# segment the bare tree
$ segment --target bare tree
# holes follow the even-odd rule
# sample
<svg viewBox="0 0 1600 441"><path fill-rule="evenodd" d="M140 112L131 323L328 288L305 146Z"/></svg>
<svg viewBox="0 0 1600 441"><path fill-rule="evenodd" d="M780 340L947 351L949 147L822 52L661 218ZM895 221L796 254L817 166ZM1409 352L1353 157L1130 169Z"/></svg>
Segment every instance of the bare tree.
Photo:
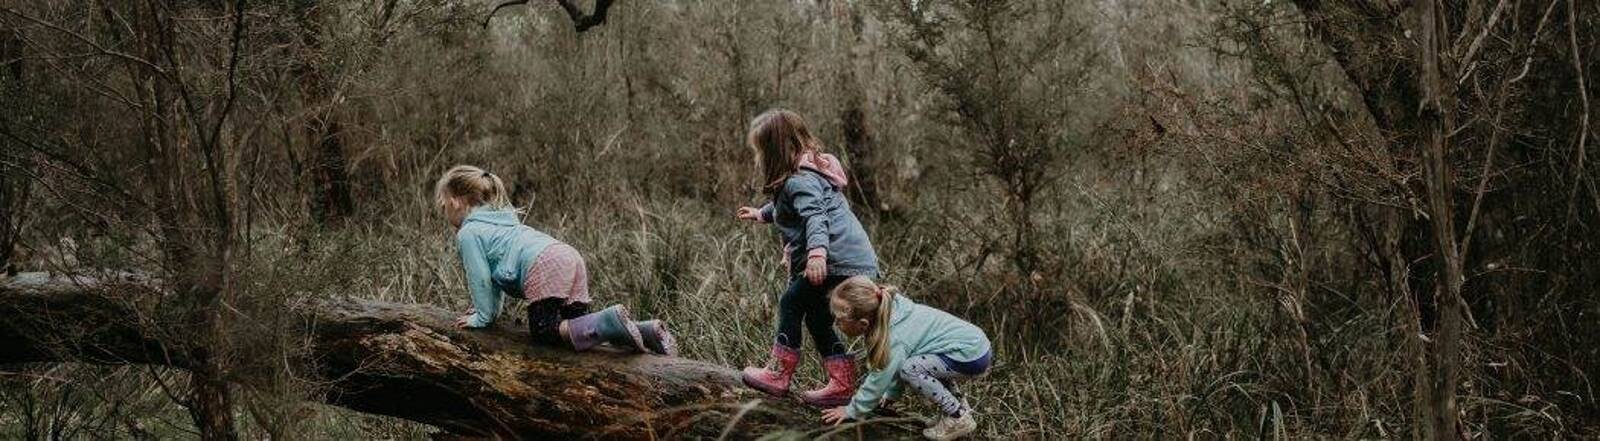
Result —
<svg viewBox="0 0 1600 441"><path fill-rule="evenodd" d="M191 347L196 364L191 368L189 395L182 399L204 439L236 439L233 394L225 377L231 368L230 329L224 315L238 284L234 274L236 230L232 174L238 162L231 156L230 119L239 95L237 74L243 49L248 4L241 0L203 11L224 13L227 20L185 21L185 15L196 11L169 2L153 0L118 4L102 3L97 11L104 27L88 32L73 30L84 22L53 21L11 7L3 10L8 21L27 24L55 38L61 48L30 40L39 52L88 47L98 56L76 69L99 67L102 71L75 71L59 65L52 67L85 75L77 78L121 103L132 116L138 143L131 158L145 164L137 178L73 160L71 156L31 141L8 128L8 137L36 152L25 170L47 167L67 167L93 191L107 190L132 201L104 195L92 205L76 206L77 215L92 219L111 219L123 225L148 225L154 233L175 298L169 313L181 319L172 331L193 337L199 344ZM196 49L195 38L206 30L228 42ZM108 71L126 76L119 85L96 81ZM142 187L149 192L126 193L128 187ZM214 57L199 54L212 49ZM151 319L129 316L123 320Z"/></svg>
<svg viewBox="0 0 1600 441"><path fill-rule="evenodd" d="M936 4L907 1L884 2L880 9L887 20L901 27L896 41L925 79L948 99L951 112L975 145L969 150L975 167L1000 185L1012 263L1023 276L1039 268L1036 210L1041 196L1056 177L1071 141L1070 122L1074 109L1071 103L1085 81L1094 51L1085 38L1087 29L1074 20L1069 5L1055 1L1039 4L1011 1L970 0ZM1049 39L1029 40L1021 35L1052 35Z"/></svg>
<svg viewBox="0 0 1600 441"><path fill-rule="evenodd" d="M1224 44L1218 51L1248 59L1256 80L1280 100L1293 119L1268 116L1260 120L1291 124L1292 130L1256 134L1284 138L1265 142L1247 138L1229 138L1247 154L1208 151L1207 161L1255 156L1238 163L1265 167L1271 187L1245 190L1287 200L1288 251L1283 253L1284 281L1277 286L1295 306L1309 302L1306 247L1306 227L1331 216L1347 216L1322 238L1348 233L1355 246L1375 273L1383 277L1388 299L1406 306L1398 327L1413 383L1416 435L1428 439L1454 439L1467 432L1456 397L1464 378L1472 373L1469 361L1474 293L1485 303L1496 260L1517 252L1507 249L1508 226L1525 217L1546 216L1553 206L1511 203L1517 189L1570 192L1571 197L1556 199L1571 226L1573 205L1582 205L1586 173L1575 163L1584 157L1586 92L1575 32L1584 28L1569 21L1567 42L1549 38L1559 22L1550 18L1562 1L1536 3L1431 1L1400 4L1358 1L1296 0L1300 21L1279 16L1229 17L1222 26L1235 45ZM1514 147L1549 130L1573 130L1570 147L1550 150L1572 155L1551 175L1529 174L1505 163L1548 161L1543 151ZM1575 78L1580 92L1551 97L1529 83L1551 85ZM1321 49L1284 57L1282 46L1315 41ZM1321 78L1316 67L1321 56L1336 64L1340 78ZM1277 5L1229 4L1246 15L1272 11ZM1543 57L1574 59L1570 66L1532 67ZM1304 201L1323 198L1331 202L1328 209L1305 211ZM1360 105L1346 110L1338 94L1346 88ZM1558 271L1582 271L1565 263L1551 262ZM1290 314L1303 324L1313 324L1292 306ZM1584 234L1577 228L1568 228L1573 239ZM1581 9L1567 12L1581 20Z"/></svg>

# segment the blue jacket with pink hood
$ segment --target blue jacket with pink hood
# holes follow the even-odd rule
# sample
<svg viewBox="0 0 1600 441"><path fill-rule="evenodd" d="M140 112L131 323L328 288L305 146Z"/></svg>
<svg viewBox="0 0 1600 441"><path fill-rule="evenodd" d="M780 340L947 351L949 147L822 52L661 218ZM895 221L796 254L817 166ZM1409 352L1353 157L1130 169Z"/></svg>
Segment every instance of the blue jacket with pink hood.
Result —
<svg viewBox="0 0 1600 441"><path fill-rule="evenodd" d="M875 252L865 230L851 209L843 191L848 182L844 169L833 155L806 153L801 158L799 171L789 177L770 202L761 208L760 220L775 224L786 251L785 256L787 262L803 262L788 265L791 278L801 277L807 257L815 255L826 257L828 276L879 276Z"/></svg>

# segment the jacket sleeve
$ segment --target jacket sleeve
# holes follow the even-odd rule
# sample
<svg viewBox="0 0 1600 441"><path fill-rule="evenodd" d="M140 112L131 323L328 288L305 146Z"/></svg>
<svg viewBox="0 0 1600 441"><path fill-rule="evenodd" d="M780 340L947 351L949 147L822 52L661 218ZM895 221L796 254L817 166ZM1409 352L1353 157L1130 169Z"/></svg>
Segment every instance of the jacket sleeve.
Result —
<svg viewBox="0 0 1600 441"><path fill-rule="evenodd" d="M804 248L809 252L815 249L828 247L828 233L830 220L822 199L822 188L812 179L791 178L786 185L791 198L791 202L804 222L805 230L805 241Z"/></svg>
<svg viewBox="0 0 1600 441"><path fill-rule="evenodd" d="M901 345L891 345L890 360L884 369L872 371L865 378L862 383L857 389L846 410L847 418L858 419L870 412L894 389L898 389L896 383L900 368L907 356L907 351Z"/></svg>
<svg viewBox="0 0 1600 441"><path fill-rule="evenodd" d="M774 206L770 201L759 209L758 221L764 223L770 223L774 222L775 214L775 210Z"/></svg>
<svg viewBox="0 0 1600 441"><path fill-rule="evenodd" d="M473 328L486 327L495 320L499 307L499 293L492 282L487 260L480 242L473 234L457 234L457 243L464 268L473 306L475 312L466 325Z"/></svg>

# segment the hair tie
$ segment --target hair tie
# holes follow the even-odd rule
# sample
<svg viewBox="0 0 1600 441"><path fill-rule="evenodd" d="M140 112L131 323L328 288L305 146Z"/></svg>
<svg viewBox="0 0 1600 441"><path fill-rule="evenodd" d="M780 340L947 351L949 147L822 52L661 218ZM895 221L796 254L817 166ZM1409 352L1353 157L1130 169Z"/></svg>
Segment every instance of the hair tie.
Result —
<svg viewBox="0 0 1600 441"><path fill-rule="evenodd" d="M486 170L482 172L482 177L491 177L492 175L492 173Z"/></svg>

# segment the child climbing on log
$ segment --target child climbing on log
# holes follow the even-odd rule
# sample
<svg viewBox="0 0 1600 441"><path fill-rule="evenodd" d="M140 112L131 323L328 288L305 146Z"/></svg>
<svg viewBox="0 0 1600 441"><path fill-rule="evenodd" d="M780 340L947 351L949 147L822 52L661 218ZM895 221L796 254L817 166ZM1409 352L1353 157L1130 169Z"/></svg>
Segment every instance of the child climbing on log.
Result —
<svg viewBox="0 0 1600 441"><path fill-rule="evenodd" d="M924 435L933 440L950 440L972 432L976 427L972 409L956 391L956 381L974 378L988 372L992 359L990 342L981 329L946 312L914 302L892 287L878 285L864 277L854 277L844 281L832 291L830 303L838 328L849 337L864 337L869 373L847 406L824 410L824 422L834 425L846 418L857 419L876 408L887 395L898 395L899 379L937 404L944 414L933 426L924 430Z"/></svg>
<svg viewBox="0 0 1600 441"><path fill-rule="evenodd" d="M451 225L457 228L456 241L465 270L473 308L455 320L456 327L481 328L493 323L500 307L501 292L524 297L527 301L528 328L534 342L538 344L569 347L577 351L585 351L603 343L623 349L676 356L676 342L663 323L657 320L633 322L624 306L613 305L598 312L589 313L590 298L586 266L582 257L574 248L522 223L510 203L506 186L500 177L478 167L459 165L448 170L436 183L436 201Z"/></svg>
<svg viewBox="0 0 1600 441"><path fill-rule="evenodd" d="M788 289L780 296L777 331L771 351L771 360L765 368L746 367L741 375L745 384L771 395L786 395L800 358L802 324L808 330L821 357L828 381L822 388L801 393L804 401L815 406L836 406L847 402L853 392L854 362L832 327L833 317L828 305L827 292L850 276L877 276L877 257L865 231L850 208L842 190L849 182L837 158L822 152L822 144L810 132L801 116L791 111L774 108L754 118L746 139L756 156L763 191L771 201L761 208L741 207L736 214L739 219L774 224L784 246L783 258L789 280Z"/></svg>

